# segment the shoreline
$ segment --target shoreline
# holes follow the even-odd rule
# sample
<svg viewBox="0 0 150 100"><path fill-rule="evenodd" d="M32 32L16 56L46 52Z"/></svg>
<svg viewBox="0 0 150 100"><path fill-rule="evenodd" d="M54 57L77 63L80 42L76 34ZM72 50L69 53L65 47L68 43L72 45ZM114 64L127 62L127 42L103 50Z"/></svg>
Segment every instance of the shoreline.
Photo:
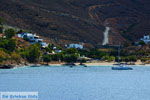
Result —
<svg viewBox="0 0 150 100"><path fill-rule="evenodd" d="M114 62L116 63L110 62L111 63L105 62L101 63L83 63L83 65L90 66L113 66L117 64L118 63ZM137 64L131 65L133 64L127 64L127 66L150 66L150 64L144 64L146 65L141 64ZM49 64L51 65L58 66L56 65L60 66L63 64ZM83 66L79 64L81 63L75 63L76 66Z"/></svg>
<svg viewBox="0 0 150 100"><path fill-rule="evenodd" d="M28 65L23 64L15 65L16 64L10 65L0 65L0 69L13 69L20 68L28 66L34 67L47 66L64 66L62 65L67 66L68 66L70 65L64 65L67 63L61 62L57 63L59 62L55 63L57 62L53 63L45 64L26 64ZM90 63L83 63L83 65L80 65L80 63L73 63L75 64L70 66L86 66L88 66L86 67L91 66L114 66L114 65L118 63L116 62L92 62L94 63L88 62ZM150 64L134 63L136 64L127 64L127 66L141 66L150 67Z"/></svg>

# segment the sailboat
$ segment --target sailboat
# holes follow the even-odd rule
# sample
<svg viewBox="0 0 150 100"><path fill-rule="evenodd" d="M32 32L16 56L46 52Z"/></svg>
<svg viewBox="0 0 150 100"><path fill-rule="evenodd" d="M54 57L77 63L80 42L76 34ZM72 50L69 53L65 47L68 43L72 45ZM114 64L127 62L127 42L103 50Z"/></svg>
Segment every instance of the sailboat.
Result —
<svg viewBox="0 0 150 100"><path fill-rule="evenodd" d="M121 64L120 61L120 46L119 44L118 51L118 64L112 67L112 70L133 70L133 68L129 67L124 64Z"/></svg>

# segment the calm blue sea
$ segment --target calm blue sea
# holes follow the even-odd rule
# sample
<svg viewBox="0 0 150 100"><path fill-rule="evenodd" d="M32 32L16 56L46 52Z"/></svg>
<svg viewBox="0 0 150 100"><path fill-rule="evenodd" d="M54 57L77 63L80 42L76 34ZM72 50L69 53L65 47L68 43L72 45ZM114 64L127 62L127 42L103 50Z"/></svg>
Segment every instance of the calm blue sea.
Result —
<svg viewBox="0 0 150 100"><path fill-rule="evenodd" d="M111 67L96 67L92 66L87 68L78 66L73 68L68 67L56 66L54 66L49 67L28 67L16 69L0 70L0 91L3 92L5 91L10 92L35 92L35 91L39 92L39 100L150 100L150 67L134 66L133 69L135 70L127 71L117 71L111 70Z"/></svg>

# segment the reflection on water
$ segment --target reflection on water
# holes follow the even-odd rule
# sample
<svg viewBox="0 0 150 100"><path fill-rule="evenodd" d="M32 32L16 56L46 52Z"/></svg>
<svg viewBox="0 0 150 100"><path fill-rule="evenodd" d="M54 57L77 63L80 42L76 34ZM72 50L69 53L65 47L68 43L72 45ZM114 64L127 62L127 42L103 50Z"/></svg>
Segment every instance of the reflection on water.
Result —
<svg viewBox="0 0 150 100"><path fill-rule="evenodd" d="M29 67L17 69L5 70L0 70L0 91L37 91L39 92L40 100L150 100L150 67L134 67L134 70L130 71L115 71L110 69L112 68L108 67L75 67L71 68L67 67L62 67L58 66L60 67L37 67L33 68Z"/></svg>

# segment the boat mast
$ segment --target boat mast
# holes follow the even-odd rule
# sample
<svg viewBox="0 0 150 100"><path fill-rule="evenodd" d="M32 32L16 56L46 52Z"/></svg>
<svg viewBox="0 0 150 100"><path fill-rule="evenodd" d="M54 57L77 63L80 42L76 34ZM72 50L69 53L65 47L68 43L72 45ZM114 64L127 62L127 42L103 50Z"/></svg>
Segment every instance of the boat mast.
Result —
<svg viewBox="0 0 150 100"><path fill-rule="evenodd" d="M118 51L118 64L120 64L120 46L119 44Z"/></svg>

